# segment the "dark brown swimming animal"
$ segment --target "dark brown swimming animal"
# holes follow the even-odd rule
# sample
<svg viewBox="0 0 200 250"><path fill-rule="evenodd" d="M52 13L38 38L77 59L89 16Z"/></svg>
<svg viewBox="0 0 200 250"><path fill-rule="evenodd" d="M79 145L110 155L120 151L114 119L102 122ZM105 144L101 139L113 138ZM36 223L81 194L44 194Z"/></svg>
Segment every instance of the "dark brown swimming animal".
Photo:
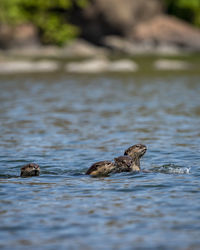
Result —
<svg viewBox="0 0 200 250"><path fill-rule="evenodd" d="M139 159L146 153L147 149L147 147L145 145L141 144L136 144L130 147L126 150L125 149L124 155L127 155L133 158L137 155L139 158Z"/></svg>
<svg viewBox="0 0 200 250"><path fill-rule="evenodd" d="M114 163L116 167L114 171L116 172L114 173L127 172L133 172L131 171L137 172L141 171L140 164L140 158L144 155L147 150L147 148L145 145L141 144L137 144L130 147L124 152L124 156L120 156L114 159L115 163Z"/></svg>
<svg viewBox="0 0 200 250"><path fill-rule="evenodd" d="M32 163L24 165L21 169L21 172L20 176L23 177L38 176L39 176L40 172L40 168L38 164Z"/></svg>
<svg viewBox="0 0 200 250"><path fill-rule="evenodd" d="M114 158L115 166L116 166L114 171L115 173L126 172L130 172L134 171L135 172L139 172L141 170L140 167L140 160L138 156L136 154L134 158L126 155L124 156L120 156L116 158Z"/></svg>
<svg viewBox="0 0 200 250"><path fill-rule="evenodd" d="M115 166L113 162L109 161L100 161L95 163L87 170L86 175L90 175L94 177L107 176L115 169Z"/></svg>
<svg viewBox="0 0 200 250"><path fill-rule="evenodd" d="M135 171L135 172L140 171L140 159L145 153L147 149L148 148L144 145L140 144L137 144L130 147L124 152L124 156L121 156L114 159L115 161L114 163L110 161L102 161L95 163L87 170L86 174L89 175L97 177L100 176L107 176L112 173L128 172Z"/></svg>

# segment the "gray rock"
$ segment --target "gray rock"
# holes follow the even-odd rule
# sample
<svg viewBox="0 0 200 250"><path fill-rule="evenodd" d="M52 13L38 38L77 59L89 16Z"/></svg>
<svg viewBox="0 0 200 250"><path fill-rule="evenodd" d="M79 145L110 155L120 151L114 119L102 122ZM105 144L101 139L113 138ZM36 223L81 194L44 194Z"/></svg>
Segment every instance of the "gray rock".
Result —
<svg viewBox="0 0 200 250"><path fill-rule="evenodd" d="M188 70L190 68L190 64L184 61L178 60L161 59L160 59L156 61L155 60L154 67L158 70Z"/></svg>
<svg viewBox="0 0 200 250"><path fill-rule="evenodd" d="M148 21L139 24L133 28L132 33L132 39L138 40L139 42L150 41L156 45L169 44L177 46L181 49L195 51L200 51L200 29L195 28L185 22L180 20L176 18L165 15L161 15L155 17Z"/></svg>
<svg viewBox="0 0 200 250"><path fill-rule="evenodd" d="M108 54L108 50L107 49L98 47L86 41L81 39L78 39L76 40L65 46L65 47L63 50L64 55L68 57L91 57L104 56Z"/></svg>
<svg viewBox="0 0 200 250"><path fill-rule="evenodd" d="M133 42L119 36L106 36L103 41L104 45L108 47L114 51L117 52L121 52L126 54L130 54L131 55L136 53L136 48L133 43Z"/></svg>
<svg viewBox="0 0 200 250"><path fill-rule="evenodd" d="M126 59L122 60L120 60L112 62L110 62L107 68L108 71L115 72L132 72L137 71L138 67L138 65L134 62L130 60Z"/></svg>
<svg viewBox="0 0 200 250"><path fill-rule="evenodd" d="M122 53L126 55L131 55L144 54L168 54L172 55L176 54L180 54L181 51L178 46L171 44L164 43L164 42L160 44L156 44L150 40L148 41L146 40L139 42L117 36L106 36L104 40L104 45L108 47L113 51L117 53Z"/></svg>
<svg viewBox="0 0 200 250"><path fill-rule="evenodd" d="M74 73L92 73L111 72L132 72L136 71L138 67L137 64L130 60L126 60L110 61L108 59L104 58L98 58L94 59L86 60L82 62L72 62L67 64L66 67L65 66L67 72Z"/></svg>
<svg viewBox="0 0 200 250"><path fill-rule="evenodd" d="M52 72L57 70L58 68L58 63L51 61L41 61L37 62L27 61L8 61L6 62L0 62L0 74L6 74L19 73L23 73L42 72Z"/></svg>
<svg viewBox="0 0 200 250"><path fill-rule="evenodd" d="M8 56L15 57L21 57L26 58L24 57L31 58L49 58L53 57L57 58L61 58L63 57L63 53L62 49L56 46L42 46L35 48L36 47L27 48L13 49L9 49L9 50L5 52Z"/></svg>
<svg viewBox="0 0 200 250"><path fill-rule="evenodd" d="M109 63L108 63L107 59L103 59L99 58L101 59L94 59L86 60L82 62L72 62L67 64L66 67L66 71L72 73L98 73L106 71L107 68Z"/></svg>
<svg viewBox="0 0 200 250"><path fill-rule="evenodd" d="M105 48L100 48L96 46L92 45L92 44L80 39L77 40L73 41L69 44L62 48L55 46L44 46L27 48L13 49L8 50L6 53L11 56L25 57L36 58L42 58L40 57L47 58L53 58L51 57L58 58L88 58L100 56L104 56L108 54L108 50Z"/></svg>

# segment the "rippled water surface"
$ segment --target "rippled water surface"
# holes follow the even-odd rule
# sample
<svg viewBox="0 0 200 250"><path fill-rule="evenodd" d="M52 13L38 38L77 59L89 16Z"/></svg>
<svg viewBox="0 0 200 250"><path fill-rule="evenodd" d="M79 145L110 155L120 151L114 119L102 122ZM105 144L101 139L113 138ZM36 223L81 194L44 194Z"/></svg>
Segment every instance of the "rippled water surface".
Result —
<svg viewBox="0 0 200 250"><path fill-rule="evenodd" d="M53 75L0 77L0 225L0 249L145 249L200 249L200 243L200 117L200 75L181 75L177 74L172 76L162 75L158 76L146 75L103 75L83 76ZM136 174L126 173L116 174L106 178L94 178L84 175L85 171L93 162L106 159L110 160L119 155L129 146L139 142L147 145L148 150L141 163L143 169L152 169L152 173L142 173ZM40 177L20 178L20 166L30 162L38 163L42 169Z"/></svg>

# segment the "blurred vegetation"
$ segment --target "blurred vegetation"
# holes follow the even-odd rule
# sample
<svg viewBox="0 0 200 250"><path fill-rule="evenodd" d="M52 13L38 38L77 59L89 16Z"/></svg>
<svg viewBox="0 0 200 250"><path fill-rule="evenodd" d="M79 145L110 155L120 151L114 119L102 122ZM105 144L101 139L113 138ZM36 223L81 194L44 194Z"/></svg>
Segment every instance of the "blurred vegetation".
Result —
<svg viewBox="0 0 200 250"><path fill-rule="evenodd" d="M41 37L42 42L46 44L53 44L62 45L69 40L75 37L79 34L79 29L75 26L70 23L72 12L75 8L82 8L86 5L88 0L0 0L0 24L4 24L15 25L23 23L33 23L39 29Z"/></svg>
<svg viewBox="0 0 200 250"><path fill-rule="evenodd" d="M198 27L200 27L200 0L165 0L168 13L172 15L174 15L186 21L191 23Z"/></svg>
<svg viewBox="0 0 200 250"><path fill-rule="evenodd" d="M23 23L32 23L38 28L40 35L41 41L45 44L53 44L62 45L68 41L78 36L79 34L79 28L71 23L71 18L78 8L79 9L84 8L90 0L0 0L0 24L17 25ZM200 27L200 0L163 0L166 5L167 11L169 14L174 15L187 21L193 24L198 27Z"/></svg>

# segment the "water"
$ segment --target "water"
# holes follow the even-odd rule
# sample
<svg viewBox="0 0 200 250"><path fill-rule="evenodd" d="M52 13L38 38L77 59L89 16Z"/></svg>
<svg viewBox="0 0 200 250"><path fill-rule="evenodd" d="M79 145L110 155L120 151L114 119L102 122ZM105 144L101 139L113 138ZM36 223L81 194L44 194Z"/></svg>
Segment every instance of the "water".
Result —
<svg viewBox="0 0 200 250"><path fill-rule="evenodd" d="M0 249L128 249L200 249L200 148L200 76L196 75L116 75L72 76L74 75L52 75L0 77L0 222ZM153 173L141 173L134 175L130 173L115 174L107 178L92 178L83 174L91 164L100 160L110 160L119 155L128 147L136 143L147 144L148 150L141 163L142 168L152 169ZM41 170L41 177L19 178L20 167L29 162L39 163Z"/></svg>

